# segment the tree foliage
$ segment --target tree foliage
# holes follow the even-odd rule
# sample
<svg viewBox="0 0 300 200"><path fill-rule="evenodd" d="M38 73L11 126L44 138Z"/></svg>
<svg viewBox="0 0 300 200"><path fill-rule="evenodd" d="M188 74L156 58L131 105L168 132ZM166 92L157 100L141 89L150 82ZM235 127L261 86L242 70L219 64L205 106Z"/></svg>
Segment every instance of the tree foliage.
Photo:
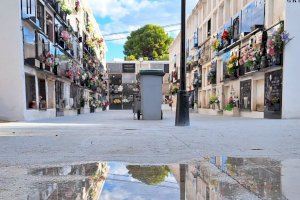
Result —
<svg viewBox="0 0 300 200"><path fill-rule="evenodd" d="M128 173L134 178L148 185L157 185L163 182L168 175L169 175L170 169L166 166L144 166L132 165L128 165L127 168L129 170Z"/></svg>
<svg viewBox="0 0 300 200"><path fill-rule="evenodd" d="M149 24L135 31L131 32L130 36L128 37L126 42L124 46L124 53L126 56L126 58L130 58L132 56L137 59L141 57L145 58L145 57L149 59L150 60L163 60L167 58L168 58L168 50L170 45L172 41L172 38L168 36L168 35L161 26L153 25Z"/></svg>

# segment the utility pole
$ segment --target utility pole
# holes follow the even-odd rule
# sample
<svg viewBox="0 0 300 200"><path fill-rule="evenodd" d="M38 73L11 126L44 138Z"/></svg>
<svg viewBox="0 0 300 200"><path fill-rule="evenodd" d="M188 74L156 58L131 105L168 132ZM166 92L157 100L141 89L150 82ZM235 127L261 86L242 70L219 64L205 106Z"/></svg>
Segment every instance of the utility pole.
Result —
<svg viewBox="0 0 300 200"><path fill-rule="evenodd" d="M180 57L181 55L180 66L180 89L177 95L177 99L176 118L175 125L178 126L188 126L190 125L189 116L189 101L188 94L186 90L186 52L185 54L186 43L186 0L181 0L181 50Z"/></svg>

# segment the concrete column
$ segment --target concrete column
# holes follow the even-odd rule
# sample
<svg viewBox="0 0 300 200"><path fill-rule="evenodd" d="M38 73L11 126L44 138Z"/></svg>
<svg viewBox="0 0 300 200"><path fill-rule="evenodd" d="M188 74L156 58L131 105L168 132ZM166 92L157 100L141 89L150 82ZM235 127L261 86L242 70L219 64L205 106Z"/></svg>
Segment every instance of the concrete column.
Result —
<svg viewBox="0 0 300 200"><path fill-rule="evenodd" d="M300 28L299 24L300 12L299 13L300 7L300 2L296 1L298 2L285 3L285 30L289 33L291 37L294 37L293 40L288 43L285 48L284 54L283 77L283 108L282 118L300 118L300 105L299 101L300 97L300 86L299 82L300 68L299 56L300 40Z"/></svg>
<svg viewBox="0 0 300 200"><path fill-rule="evenodd" d="M266 27L270 27L273 23L273 12L274 8L273 10L274 5L272 4L274 4L274 0L266 0L265 3L265 23Z"/></svg>
<svg viewBox="0 0 300 200"><path fill-rule="evenodd" d="M20 0L8 0L4 1L1 1L0 12L0 21L1 25L0 38L0 119L4 120L13 121L24 120L24 112L26 108L25 81L24 67L23 60L23 45L22 32L21 11Z"/></svg>

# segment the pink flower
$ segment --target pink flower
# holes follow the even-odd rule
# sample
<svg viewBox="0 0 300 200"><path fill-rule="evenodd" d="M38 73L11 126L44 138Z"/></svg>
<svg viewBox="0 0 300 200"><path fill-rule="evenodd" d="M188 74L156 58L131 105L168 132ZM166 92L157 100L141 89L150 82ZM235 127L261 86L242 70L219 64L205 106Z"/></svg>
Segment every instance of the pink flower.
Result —
<svg viewBox="0 0 300 200"><path fill-rule="evenodd" d="M62 31L61 34L61 38L65 41L67 41L71 38L69 33L66 31Z"/></svg>
<svg viewBox="0 0 300 200"><path fill-rule="evenodd" d="M269 55L273 57L275 56L275 49L273 48L269 48L268 52L269 50Z"/></svg>

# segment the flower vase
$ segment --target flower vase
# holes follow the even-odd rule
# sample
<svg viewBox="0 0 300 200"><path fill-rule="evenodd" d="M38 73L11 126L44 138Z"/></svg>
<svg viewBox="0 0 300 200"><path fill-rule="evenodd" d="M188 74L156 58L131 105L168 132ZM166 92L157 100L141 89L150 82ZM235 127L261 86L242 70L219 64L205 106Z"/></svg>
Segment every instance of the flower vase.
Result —
<svg viewBox="0 0 300 200"><path fill-rule="evenodd" d="M274 111L281 111L281 104L279 103L275 103L274 106Z"/></svg>
<svg viewBox="0 0 300 200"><path fill-rule="evenodd" d="M262 56L261 58L260 69L265 68L269 65L268 64L266 56Z"/></svg>
<svg viewBox="0 0 300 200"><path fill-rule="evenodd" d="M277 53L275 57L275 58L274 62L275 66L279 66L282 65L283 61L283 54L281 53Z"/></svg>

